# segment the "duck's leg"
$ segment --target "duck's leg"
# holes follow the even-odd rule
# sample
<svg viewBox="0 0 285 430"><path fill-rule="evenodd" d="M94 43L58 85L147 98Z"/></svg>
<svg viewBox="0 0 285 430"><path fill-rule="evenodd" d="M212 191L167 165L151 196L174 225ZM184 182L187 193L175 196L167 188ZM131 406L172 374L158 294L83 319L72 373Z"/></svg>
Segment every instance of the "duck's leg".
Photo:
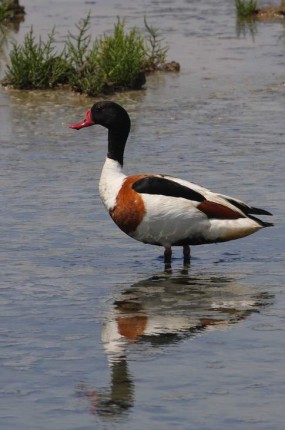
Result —
<svg viewBox="0 0 285 430"><path fill-rule="evenodd" d="M183 248L183 254L184 262L184 266L189 266L190 264L190 260L191 256L190 247L189 245L184 245Z"/></svg>
<svg viewBox="0 0 285 430"><path fill-rule="evenodd" d="M170 270L171 270L172 251L172 250L171 246L165 246L164 257L165 271Z"/></svg>

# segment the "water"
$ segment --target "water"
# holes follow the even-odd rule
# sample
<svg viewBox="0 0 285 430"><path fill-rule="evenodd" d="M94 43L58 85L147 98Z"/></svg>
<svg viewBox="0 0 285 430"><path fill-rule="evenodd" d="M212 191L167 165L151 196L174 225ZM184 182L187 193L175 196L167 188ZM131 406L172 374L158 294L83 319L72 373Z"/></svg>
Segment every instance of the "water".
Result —
<svg viewBox="0 0 285 430"><path fill-rule="evenodd" d="M99 199L97 185L106 151L106 131L95 127L77 133L62 125L80 119L94 100L64 92L34 93L0 90L1 146L1 413L1 429L48 430L134 429L138 428L207 430L236 429L280 430L284 428L285 367L284 362L284 274L284 131L284 27L282 22L259 24L254 28L237 29L233 2L220 1L128 2L45 2L25 1L27 16L14 38L20 41L33 22L35 34L45 34L56 24L59 41L91 8L94 36L110 30L118 15L126 16L128 25L143 26L143 17L146 12L150 23L161 29L169 44L169 58L181 62L181 73L149 76L145 91L120 94L113 98L127 107L132 119L132 132L127 146L125 168L128 173L159 172L183 177L220 192L232 195L273 212L276 226L244 239L224 244L192 248L193 260L188 272L182 270L181 250L175 249L172 275L163 274L162 250L132 241L113 225Z"/></svg>

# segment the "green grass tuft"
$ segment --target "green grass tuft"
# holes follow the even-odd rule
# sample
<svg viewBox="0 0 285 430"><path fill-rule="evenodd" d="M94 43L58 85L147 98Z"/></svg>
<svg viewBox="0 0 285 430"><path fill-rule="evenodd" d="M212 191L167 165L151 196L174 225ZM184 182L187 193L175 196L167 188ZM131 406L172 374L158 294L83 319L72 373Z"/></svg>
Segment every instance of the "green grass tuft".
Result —
<svg viewBox="0 0 285 430"><path fill-rule="evenodd" d="M53 88L62 82L66 81L66 77L70 70L69 64L59 55L55 52L55 29L49 34L47 42L40 40L36 44L33 32L32 28L26 35L22 46L14 42L10 55L10 63L7 67L7 72L4 81L13 87L19 89L42 89Z"/></svg>
<svg viewBox="0 0 285 430"><path fill-rule="evenodd" d="M125 22L118 19L118 21L115 25L113 35L109 36L104 35L99 41L97 48L96 46L99 66L102 70L107 84L112 83L119 87L134 87L137 78L143 69L145 54L144 41L143 36L139 34L135 28L131 29L128 33L125 29Z"/></svg>
<svg viewBox="0 0 285 430"><path fill-rule="evenodd" d="M117 89L128 88L135 88L137 80L143 69L145 54L144 41L142 36L134 29L127 32L125 28L125 22L118 20L114 27L113 34L109 36L105 35L94 42L90 49L91 40L88 34L90 17L89 15L77 25L78 35L69 34L67 40L65 53L76 73L71 76L70 82L71 86L74 90L92 95Z"/></svg>

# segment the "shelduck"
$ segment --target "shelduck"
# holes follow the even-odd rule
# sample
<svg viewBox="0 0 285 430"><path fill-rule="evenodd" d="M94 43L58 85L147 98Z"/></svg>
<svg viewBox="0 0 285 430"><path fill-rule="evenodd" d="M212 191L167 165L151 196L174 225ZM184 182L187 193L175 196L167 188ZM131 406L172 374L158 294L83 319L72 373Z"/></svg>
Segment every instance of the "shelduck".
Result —
<svg viewBox="0 0 285 430"><path fill-rule="evenodd" d="M80 123L69 124L69 127L76 130L98 124L108 129L108 152L102 171L99 184L99 190L102 201L113 220L121 230L131 237L146 244L164 246L164 260L166 268L171 268L172 246L183 246L184 265L188 265L190 261L190 246L228 241L244 237L253 233L262 228L274 225L259 219L254 215L272 215L268 211L250 206L239 200L225 195L214 193L205 188L190 182L171 176L159 174L139 174L126 176L123 171L123 161L125 145L130 131L131 122L128 114L124 108L118 104L111 101L102 101L94 104L91 108L87 110L85 119Z"/></svg>

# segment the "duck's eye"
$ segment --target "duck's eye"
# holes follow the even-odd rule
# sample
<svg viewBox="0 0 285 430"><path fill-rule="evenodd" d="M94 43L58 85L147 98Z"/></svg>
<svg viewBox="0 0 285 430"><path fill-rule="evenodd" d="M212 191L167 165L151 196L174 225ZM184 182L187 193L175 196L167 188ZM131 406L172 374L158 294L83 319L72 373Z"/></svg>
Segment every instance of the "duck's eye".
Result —
<svg viewBox="0 0 285 430"><path fill-rule="evenodd" d="M96 112L100 112L104 110L104 106L97 106L96 108Z"/></svg>

